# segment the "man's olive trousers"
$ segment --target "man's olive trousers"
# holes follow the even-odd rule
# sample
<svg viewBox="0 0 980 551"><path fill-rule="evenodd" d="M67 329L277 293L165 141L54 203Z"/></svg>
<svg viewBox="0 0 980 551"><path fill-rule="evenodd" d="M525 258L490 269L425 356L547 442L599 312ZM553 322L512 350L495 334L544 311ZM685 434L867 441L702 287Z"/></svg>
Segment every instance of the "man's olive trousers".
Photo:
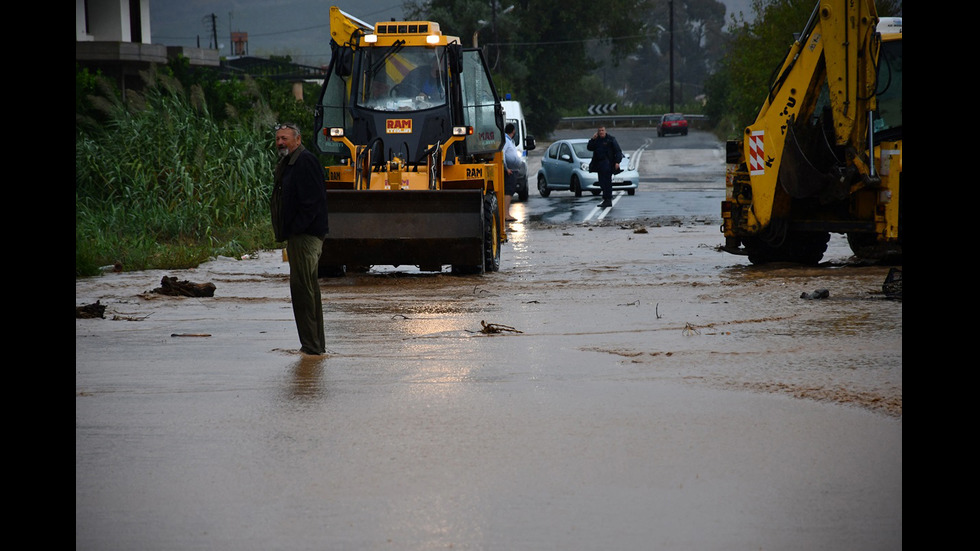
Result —
<svg viewBox="0 0 980 551"><path fill-rule="evenodd" d="M290 289L292 306L302 352L308 354L322 354L326 351L321 293L318 278L318 267L323 245L323 239L305 234L298 234L288 237L286 249L290 272Z"/></svg>

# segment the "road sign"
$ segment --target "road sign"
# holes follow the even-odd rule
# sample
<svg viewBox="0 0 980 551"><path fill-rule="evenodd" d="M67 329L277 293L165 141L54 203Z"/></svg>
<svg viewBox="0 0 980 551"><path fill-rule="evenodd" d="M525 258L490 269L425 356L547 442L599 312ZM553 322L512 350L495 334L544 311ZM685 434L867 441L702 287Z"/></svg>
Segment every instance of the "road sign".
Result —
<svg viewBox="0 0 980 551"><path fill-rule="evenodd" d="M612 103L610 104L594 104L589 106L588 110L589 114L595 115L596 114L605 114L615 112L617 107L617 103Z"/></svg>

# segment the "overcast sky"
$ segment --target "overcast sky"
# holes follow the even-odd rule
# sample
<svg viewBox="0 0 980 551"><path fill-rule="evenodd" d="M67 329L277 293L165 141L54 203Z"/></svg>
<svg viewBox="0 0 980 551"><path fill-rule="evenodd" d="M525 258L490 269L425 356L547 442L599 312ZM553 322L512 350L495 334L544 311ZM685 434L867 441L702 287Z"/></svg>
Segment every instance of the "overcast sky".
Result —
<svg viewBox="0 0 980 551"><path fill-rule="evenodd" d="M370 24L403 17L402 0L150 0L151 35L153 43L168 45L209 48L212 32L212 15L222 57L231 55L230 35L232 31L248 32L248 54L253 56L290 55L295 63L317 66L329 61L329 8L333 5ZM748 15L751 0L722 0L729 8L729 13L741 11Z"/></svg>
<svg viewBox="0 0 980 551"><path fill-rule="evenodd" d="M213 13L221 56L231 55L230 35L232 31L248 32L248 54L253 56L290 55L295 63L317 65L329 61L329 8L334 5L347 12L370 23L402 17L402 0L150 0L151 37L154 43L169 45L210 47Z"/></svg>

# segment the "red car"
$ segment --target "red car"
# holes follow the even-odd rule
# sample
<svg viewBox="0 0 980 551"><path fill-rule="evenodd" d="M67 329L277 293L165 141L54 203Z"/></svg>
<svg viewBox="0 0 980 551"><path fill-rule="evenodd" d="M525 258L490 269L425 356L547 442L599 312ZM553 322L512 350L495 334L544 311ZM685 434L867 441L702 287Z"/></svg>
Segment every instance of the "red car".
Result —
<svg viewBox="0 0 980 551"><path fill-rule="evenodd" d="M668 134L674 134L687 135L688 131L688 123L682 114L676 113L667 113L662 116L657 128L657 132L658 136L662 137Z"/></svg>

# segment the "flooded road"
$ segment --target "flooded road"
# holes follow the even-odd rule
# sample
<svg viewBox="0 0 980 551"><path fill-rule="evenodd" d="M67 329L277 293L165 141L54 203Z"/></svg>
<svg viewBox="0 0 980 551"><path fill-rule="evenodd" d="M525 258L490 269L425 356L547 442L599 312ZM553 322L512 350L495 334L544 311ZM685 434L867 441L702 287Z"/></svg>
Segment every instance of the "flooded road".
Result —
<svg viewBox="0 0 980 551"><path fill-rule="evenodd" d="M300 356L289 300L288 269L279 251L265 251L246 259L217 259L192 270L115 273L76 281L76 304L105 304L105 319L76 319L76 549L590 550L595 549L900 549L902 545L902 303L881 293L888 268L855 263L842 237L835 235L821 267L757 266L717 250L723 239L715 224L646 225L636 221L601 224L515 223L498 273L461 277L389 267L322 281L328 354L321 358ZM216 286L214 298L173 297L152 293L164 276ZM800 298L826 288L827 299Z"/></svg>

